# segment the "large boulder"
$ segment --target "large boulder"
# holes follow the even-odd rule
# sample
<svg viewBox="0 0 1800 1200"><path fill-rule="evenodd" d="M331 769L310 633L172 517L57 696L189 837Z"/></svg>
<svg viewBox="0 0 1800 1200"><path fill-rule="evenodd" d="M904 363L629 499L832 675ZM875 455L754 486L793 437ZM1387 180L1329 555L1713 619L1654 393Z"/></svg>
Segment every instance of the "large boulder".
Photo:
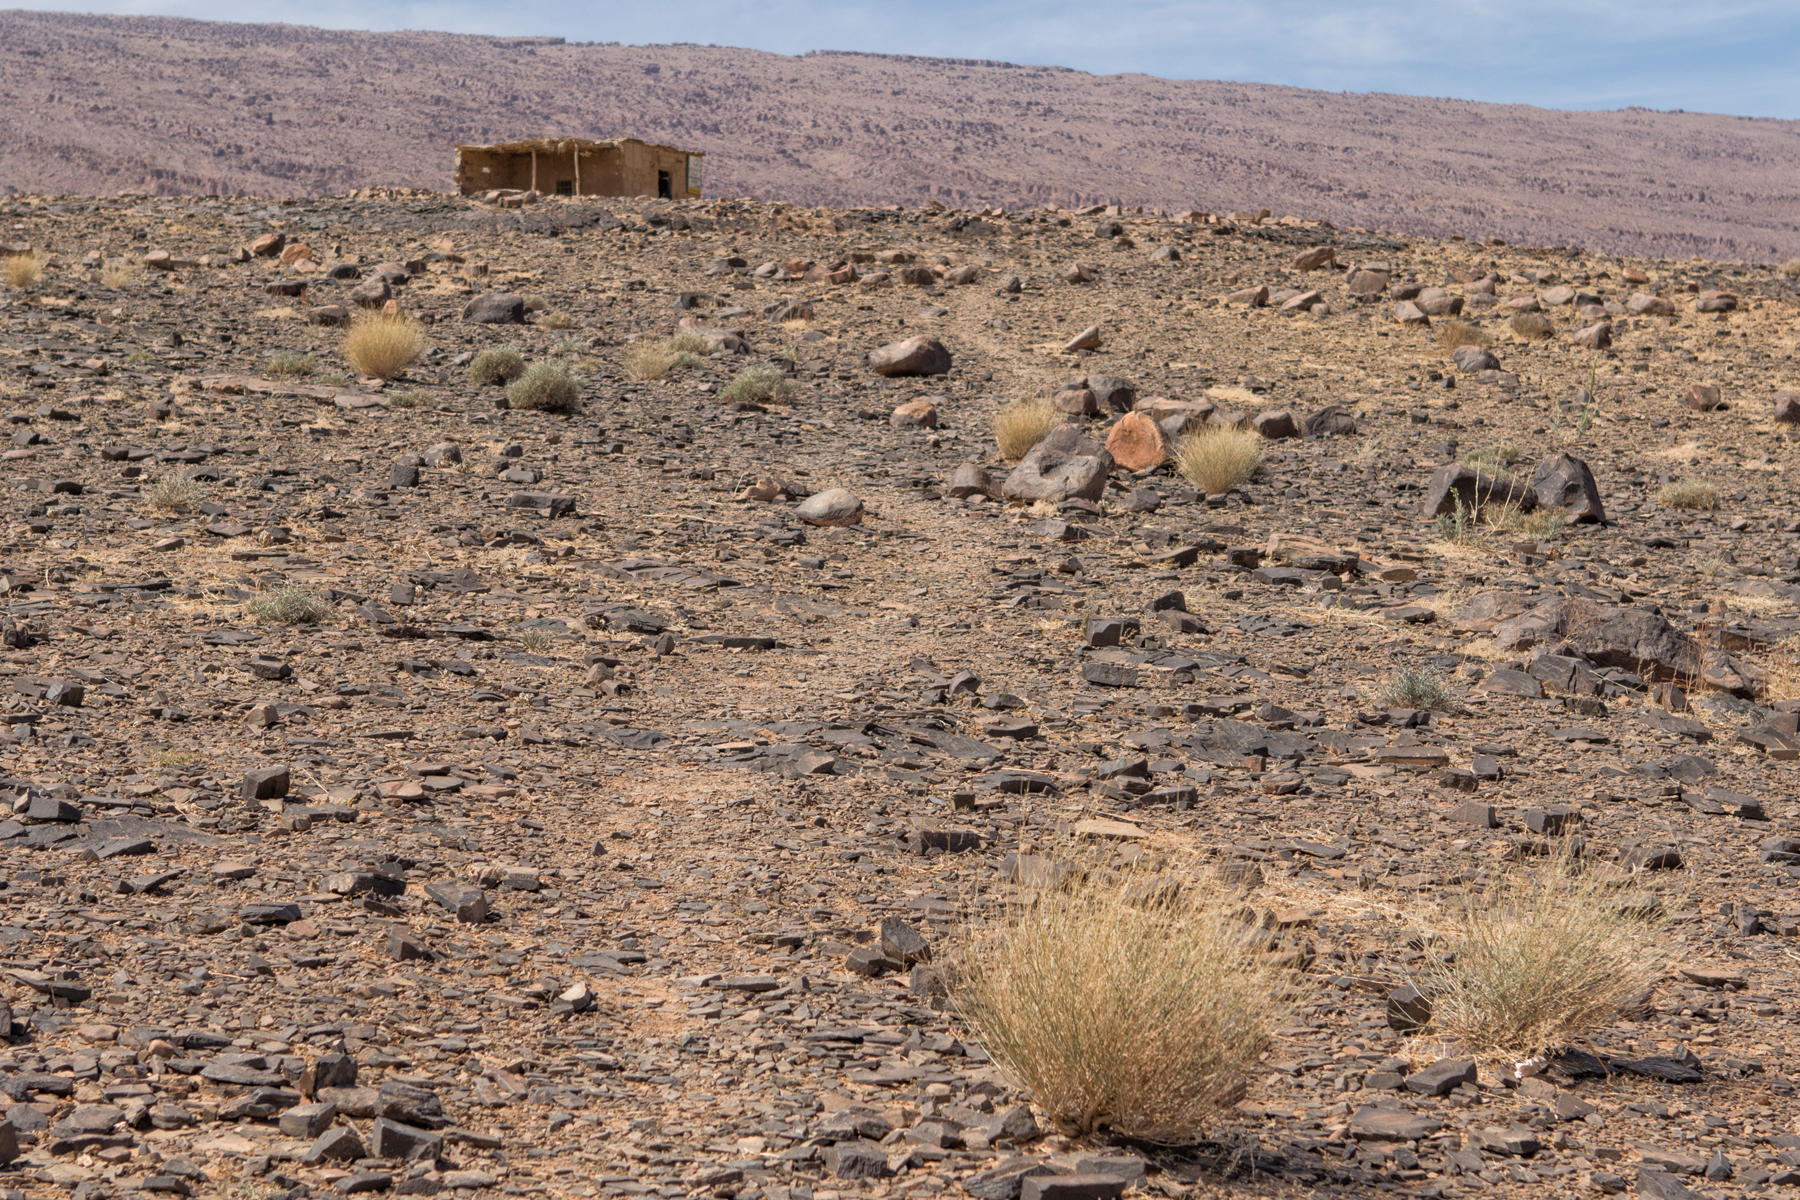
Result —
<svg viewBox="0 0 1800 1200"><path fill-rule="evenodd" d="M1458 370L1465 373L1475 373L1487 370L1500 370L1500 362L1494 354L1484 347L1476 345L1463 345L1455 348L1453 358Z"/></svg>
<svg viewBox="0 0 1800 1200"><path fill-rule="evenodd" d="M1114 464L1111 455L1104 451L1094 454L1070 454L1047 445L1048 439L1031 450L1009 475L1002 486L1002 496L1011 500L1060 502L1069 499L1098 500L1103 494L1108 476Z"/></svg>
<svg viewBox="0 0 1800 1200"><path fill-rule="evenodd" d="M1702 663L1700 649L1694 638L1678 630L1653 609L1580 604L1570 604L1563 618L1564 649L1583 658L1595 666L1616 668L1660 679L1691 680L1699 678Z"/></svg>
<svg viewBox="0 0 1800 1200"><path fill-rule="evenodd" d="M1149 470L1161 465L1167 456L1167 442L1162 430L1150 416L1142 412L1128 412L1111 427L1106 440L1106 450L1117 464L1132 472Z"/></svg>
<svg viewBox="0 0 1800 1200"><path fill-rule="evenodd" d="M523 297L513 293L501 292L486 292L473 297L465 306L462 317L465 321L482 324L523 324L526 305Z"/></svg>
<svg viewBox="0 0 1800 1200"><path fill-rule="evenodd" d="M1544 458L1533 472L1530 483L1537 507L1543 509L1562 509L1571 523L1605 523L1605 515L1594 478L1586 463L1565 453L1557 453Z"/></svg>
<svg viewBox="0 0 1800 1200"><path fill-rule="evenodd" d="M861 521L864 509L863 502L854 493L842 488L831 488L815 494L804 501L796 508L796 514L807 523L818 526L844 526L853 525Z"/></svg>
<svg viewBox="0 0 1800 1200"><path fill-rule="evenodd" d="M951 369L952 361L950 353L937 338L925 334L885 345L871 352L869 356L869 365L875 373L885 376L927 376L947 373Z"/></svg>
<svg viewBox="0 0 1800 1200"><path fill-rule="evenodd" d="M1437 468L1427 483L1422 513L1428 520L1455 511L1459 506L1473 513L1490 506L1514 506L1528 512L1536 507L1537 499L1533 489L1525 483L1509 476L1492 476L1452 461Z"/></svg>

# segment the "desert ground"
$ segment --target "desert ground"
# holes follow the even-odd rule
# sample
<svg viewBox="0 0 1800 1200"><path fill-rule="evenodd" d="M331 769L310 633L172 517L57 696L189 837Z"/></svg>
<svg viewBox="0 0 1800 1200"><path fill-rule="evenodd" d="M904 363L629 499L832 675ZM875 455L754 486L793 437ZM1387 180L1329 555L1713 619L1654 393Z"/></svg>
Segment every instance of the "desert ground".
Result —
<svg viewBox="0 0 1800 1200"><path fill-rule="evenodd" d="M0 524L0 1070L0 1194L91 1197L406 1194L783 1198L1009 1196L1784 1196L1800 1185L1800 1023L1796 438L1800 282L1778 270L1386 236L1295 218L1097 210L826 209L735 201L549 201L508 208L423 192L290 202L16 197L0 202L0 251L40 268L0 290L0 410L7 417ZM1200 862L1235 885L1300 996L1237 1102L1198 1141L1173 1147L1061 1132L984 1050L946 986L955 949L995 895L1040 883L1072 849ZM1670 965L1642 1003L1524 1079L1485 1059L1450 1068L1392 1006L1454 910L1546 850L1576 857L1664 914ZM1257 430L1262 469L1211 495L1162 464L1131 471L1100 448L1122 421L1142 445L1219 427ZM471 356L502 346L579 378L573 411L530 410L470 375ZM418 324L426 350L387 381L351 369L342 322L389 303ZM1072 424L1020 464L1002 459L995 418L1052 399ZM643 355L684 329L695 352L646 379Z"/></svg>

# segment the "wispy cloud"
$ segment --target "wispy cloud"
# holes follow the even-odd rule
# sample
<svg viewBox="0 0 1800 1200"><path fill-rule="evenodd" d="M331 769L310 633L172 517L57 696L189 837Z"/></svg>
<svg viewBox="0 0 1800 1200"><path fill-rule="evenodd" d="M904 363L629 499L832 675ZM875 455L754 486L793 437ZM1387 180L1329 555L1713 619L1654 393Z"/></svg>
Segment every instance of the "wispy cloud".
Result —
<svg viewBox="0 0 1800 1200"><path fill-rule="evenodd" d="M689 0L679 5L589 5L570 0L518 0L503 7L450 0L322 0L51 0L31 7L381 29L422 28L504 35L543 34L593 41L716 43L791 53L824 48L989 58L1069 66L1101 73L1135 72L1184 78L1218 78L1340 90L1383 91L1565 107L1647 106L1800 118L1800 90L1793 86L1793 61L1800 52L1800 7L1791 0L1320 0L1161 0L1099 8L1087 0Z"/></svg>

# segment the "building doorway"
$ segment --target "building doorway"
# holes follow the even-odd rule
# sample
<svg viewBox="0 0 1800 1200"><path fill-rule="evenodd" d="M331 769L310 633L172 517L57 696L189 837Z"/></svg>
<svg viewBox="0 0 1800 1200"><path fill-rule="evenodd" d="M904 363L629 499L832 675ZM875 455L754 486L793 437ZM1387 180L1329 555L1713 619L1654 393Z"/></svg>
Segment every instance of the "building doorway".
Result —
<svg viewBox="0 0 1800 1200"><path fill-rule="evenodd" d="M671 180L669 172L664 170L658 170L657 175L658 198L672 199Z"/></svg>

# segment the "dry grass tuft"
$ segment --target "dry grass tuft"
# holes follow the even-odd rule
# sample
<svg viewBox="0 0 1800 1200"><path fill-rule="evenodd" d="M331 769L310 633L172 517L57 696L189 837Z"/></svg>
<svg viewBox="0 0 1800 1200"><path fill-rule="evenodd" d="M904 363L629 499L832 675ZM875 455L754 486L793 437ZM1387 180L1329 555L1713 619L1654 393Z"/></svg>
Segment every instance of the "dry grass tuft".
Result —
<svg viewBox="0 0 1800 1200"><path fill-rule="evenodd" d="M662 340L633 342L625 351L624 366L634 378L642 380L661 380L675 370L699 365L708 348L707 340L702 336L687 331Z"/></svg>
<svg viewBox="0 0 1800 1200"><path fill-rule="evenodd" d="M1002 457L1010 461L1021 459L1040 441L1064 421L1064 414L1047 400L1015 401L1002 408L994 419L994 436Z"/></svg>
<svg viewBox="0 0 1800 1200"><path fill-rule="evenodd" d="M720 397L728 402L757 404L786 401L791 398L795 388L784 371L772 365L755 365L743 368L720 392Z"/></svg>
<svg viewBox="0 0 1800 1200"><path fill-rule="evenodd" d="M1208 427L1189 434L1178 444L1174 457L1176 470L1180 476L1209 495L1225 494L1250 479L1263 466L1262 439L1256 434L1236 427Z"/></svg>
<svg viewBox="0 0 1800 1200"><path fill-rule="evenodd" d="M1401 667L1395 671L1388 683L1377 695L1377 699L1384 707L1423 710L1439 710L1448 706L1449 692L1443 677L1434 672Z"/></svg>
<svg viewBox="0 0 1800 1200"><path fill-rule="evenodd" d="M253 598L244 604L245 613L260 623L296 625L318 623L330 612L330 605L324 598L311 590L297 585L286 585Z"/></svg>
<svg viewBox="0 0 1800 1200"><path fill-rule="evenodd" d="M282 351L271 356L268 365L269 375L282 378L312 376L317 370L317 364L310 355L294 351Z"/></svg>
<svg viewBox="0 0 1800 1200"><path fill-rule="evenodd" d="M204 499L205 490L200 483L189 476L181 473L169 473L161 476L144 486L142 493L146 506L153 511L172 514L182 514L194 511Z"/></svg>
<svg viewBox="0 0 1800 1200"><path fill-rule="evenodd" d="M104 286L117 290L126 288L136 283L141 274L137 266L125 259L111 259L104 262L100 271L100 280Z"/></svg>
<svg viewBox="0 0 1800 1200"><path fill-rule="evenodd" d="M1436 339L1440 347L1447 352L1453 351L1459 347L1469 345L1486 347L1489 343L1489 338L1480 328L1473 324L1459 319L1450 319L1442 322L1437 326Z"/></svg>
<svg viewBox="0 0 1800 1200"><path fill-rule="evenodd" d="M1108 1131L1151 1142L1191 1142L1236 1101L1294 999L1295 979L1256 953L1257 927L1245 919L1229 888L1214 880L1157 878L1146 869L1078 871L1059 888L1009 893L993 916L968 935L951 972L957 1004L989 1055L1030 1091L1034 1102L1056 1128L1072 1135Z"/></svg>
<svg viewBox="0 0 1800 1200"><path fill-rule="evenodd" d="M34 250L21 254L9 255L0 260L0 278L13 288L22 289L32 286L40 281L45 271L46 260Z"/></svg>
<svg viewBox="0 0 1800 1200"><path fill-rule="evenodd" d="M398 312L377 311L358 314L345 336L343 350L346 360L352 368L366 375L383 380L392 379L422 354L426 346L423 330L419 323Z"/></svg>
<svg viewBox="0 0 1800 1200"><path fill-rule="evenodd" d="M1411 982L1431 999L1431 1029L1491 1058L1515 1061L1563 1048L1611 1025L1665 973L1670 956L1667 933L1658 906L1627 902L1611 884L1583 871L1566 851L1516 869L1482 894L1471 894L1453 916L1447 956L1429 955Z"/></svg>
<svg viewBox="0 0 1800 1200"><path fill-rule="evenodd" d="M1800 259L1795 259L1784 262L1780 268L1780 273L1789 278L1800 278Z"/></svg>
<svg viewBox="0 0 1800 1200"><path fill-rule="evenodd" d="M565 330L575 328L576 322L572 314L559 310L543 313L539 318L537 324L545 328L559 330Z"/></svg>
<svg viewBox="0 0 1800 1200"><path fill-rule="evenodd" d="M579 408L580 380L561 364L541 362L533 365L507 387L505 393L509 408L560 413L574 412Z"/></svg>
<svg viewBox="0 0 1800 1200"><path fill-rule="evenodd" d="M1515 336L1528 341L1537 341L1546 340L1554 336L1556 326L1552 319L1541 313L1520 313L1511 318L1509 326Z"/></svg>
<svg viewBox="0 0 1800 1200"><path fill-rule="evenodd" d="M1686 476L1663 486L1657 494L1657 501L1660 506L1673 509L1713 511L1719 507L1720 499L1717 488L1711 484L1692 476Z"/></svg>
<svg viewBox="0 0 1800 1200"><path fill-rule="evenodd" d="M492 347L478 352L470 362L469 371L471 381L477 385L491 386L509 383L521 376L525 370L525 363L521 354L513 347Z"/></svg>

